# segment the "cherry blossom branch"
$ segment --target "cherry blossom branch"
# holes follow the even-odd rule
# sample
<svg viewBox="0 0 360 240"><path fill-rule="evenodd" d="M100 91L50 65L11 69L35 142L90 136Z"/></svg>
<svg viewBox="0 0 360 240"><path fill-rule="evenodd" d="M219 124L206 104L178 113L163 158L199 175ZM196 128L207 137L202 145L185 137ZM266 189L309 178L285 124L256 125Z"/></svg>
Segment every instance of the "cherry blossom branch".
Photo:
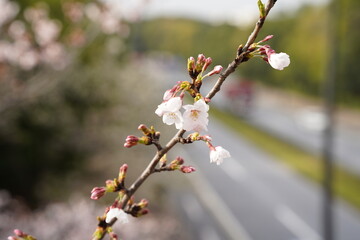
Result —
<svg viewBox="0 0 360 240"><path fill-rule="evenodd" d="M214 87L208 94L206 97L210 99L219 91L222 84L229 75L234 72L238 65L243 62L248 60L247 55L254 50L249 50L249 47L255 42L256 38L262 27L269 12L274 5L277 0L268 0L265 10L265 14L260 14L260 18L257 22L253 31L250 35L246 44L242 49L238 49L238 53L236 58L220 76ZM177 134L167 143L166 147L158 151L148 166L137 180L133 184L129 189L127 196L122 202L124 206L128 200L131 196L153 172L162 157L174 146L179 142L183 135L186 131L182 129L177 132Z"/></svg>
<svg viewBox="0 0 360 240"><path fill-rule="evenodd" d="M260 11L260 16L256 24L254 29L250 35L245 45L245 46L240 45L237 51L237 55L235 59L230 63L225 71L221 74L216 83L209 93L207 94L206 98L210 99L214 97L217 92L221 90L220 89L223 83L230 74L234 72L239 65L243 62L247 61L249 59L248 55L255 50L251 48L251 46L255 41L258 34L263 26L264 23L270 11L275 4L277 0L269 0L266 5L266 6L262 12L260 5L259 7ZM260 4L259 1L258 4Z"/></svg>
<svg viewBox="0 0 360 240"><path fill-rule="evenodd" d="M207 104L220 90L221 86L229 75L234 72L239 65L253 57L260 57L276 69L280 70L289 65L290 61L288 55L284 53L276 54L274 50L267 45L260 44L269 40L273 37L269 36L259 42L255 43L258 34L262 28L266 18L277 0L268 0L266 6L259 0L258 1L260 16L256 24L245 45L240 45L235 58L228 66L226 70L222 73L209 93L204 97L199 93L203 78L218 74L222 71L222 66L217 66L211 71L205 75L202 74L212 62L211 58L206 58L201 53L196 60L192 57L188 59L188 69L191 81L180 82L171 89L166 91L163 98L163 103L159 105L155 113L163 118L163 122L169 125L175 124L178 131L169 141L164 147L159 143L160 133L155 131L153 127L149 129L144 125L140 125L138 129L145 135L139 138L132 135L127 137L124 147L132 147L139 143L147 145L155 145L157 151L153 158L143 172L129 188L124 187L124 182L127 166L125 163L120 169L119 178L112 181L108 179L106 188L97 187L93 189L91 199L98 199L107 192L119 192L119 196L112 206L106 209L104 216L99 218L99 225L93 236L93 240L101 240L108 232L111 239L117 240L117 236L112 232L111 227L116 221L126 222L124 215L129 214L136 216L141 216L147 212L143 208L147 206L147 201L143 200L140 203L134 204L133 199L134 194L150 175L156 172L179 170L185 173L189 173L195 171L194 167L187 166L183 166L183 159L179 157L167 165L166 162L166 154L178 143L186 144L196 141L205 141L210 150L210 161L219 164L226 158L230 157L230 153L220 146L213 146L210 137L206 135L202 136L198 133L202 130L207 130L208 116L207 112L209 108ZM182 102L185 92L189 93L194 99L194 105L190 105L182 106ZM198 122L193 126L187 118L195 117ZM183 137L184 133L192 130L197 131L186 138ZM186 110L182 116L179 110L182 107ZM160 168L156 167L160 164Z"/></svg>
<svg viewBox="0 0 360 240"><path fill-rule="evenodd" d="M122 206L125 206L127 202L130 198L137 190L150 175L155 172L155 169L161 158L180 141L179 139L181 138L186 131L182 129L181 128L176 134L166 145L165 147L158 151L151 161L150 163L140 176L131 186L128 190L128 192L126 196L122 201Z"/></svg>

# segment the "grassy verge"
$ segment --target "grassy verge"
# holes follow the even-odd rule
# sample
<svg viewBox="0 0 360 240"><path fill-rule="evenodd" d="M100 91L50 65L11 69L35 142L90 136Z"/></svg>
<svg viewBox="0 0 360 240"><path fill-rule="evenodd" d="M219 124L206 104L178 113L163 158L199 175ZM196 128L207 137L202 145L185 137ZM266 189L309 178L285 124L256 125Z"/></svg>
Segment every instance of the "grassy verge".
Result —
<svg viewBox="0 0 360 240"><path fill-rule="evenodd" d="M273 156L293 169L317 183L321 184L323 180L322 171L322 162L320 157L309 153L291 144L257 128L245 121L227 112L224 112L213 108L211 111L212 115L221 121L227 126ZM336 195L344 199L360 210L360 177L349 172L339 166L334 166L334 174L335 178L334 185L334 191Z"/></svg>

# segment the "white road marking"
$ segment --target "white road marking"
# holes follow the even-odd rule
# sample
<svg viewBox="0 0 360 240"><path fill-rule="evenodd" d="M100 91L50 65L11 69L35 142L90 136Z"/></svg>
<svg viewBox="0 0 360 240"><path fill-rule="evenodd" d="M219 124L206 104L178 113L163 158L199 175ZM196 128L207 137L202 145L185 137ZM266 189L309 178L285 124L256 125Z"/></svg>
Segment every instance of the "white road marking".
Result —
<svg viewBox="0 0 360 240"><path fill-rule="evenodd" d="M208 182L203 174L198 170L195 174L191 174L191 178L190 182L195 190L194 191L203 207L204 207L213 215L215 220L228 236L228 240L252 240L248 233L223 200L218 194L215 190ZM193 164L190 159L191 159L185 151L180 150L182 155L186 159L190 160L186 160L197 169L199 169L194 162Z"/></svg>
<svg viewBox="0 0 360 240"><path fill-rule="evenodd" d="M319 234L308 225L293 211L288 207L284 205L279 205L275 210L275 214L277 219L289 230L300 240L321 240L322 238Z"/></svg>
<svg viewBox="0 0 360 240"><path fill-rule="evenodd" d="M203 220L204 214L202 206L200 204L196 198L192 195L186 195L181 198L181 204L186 213L186 214L190 220L194 223L201 223ZM201 229L196 229L199 231L200 239L198 240L222 240L217 232L217 231L210 227L206 225L206 226L201 227Z"/></svg>

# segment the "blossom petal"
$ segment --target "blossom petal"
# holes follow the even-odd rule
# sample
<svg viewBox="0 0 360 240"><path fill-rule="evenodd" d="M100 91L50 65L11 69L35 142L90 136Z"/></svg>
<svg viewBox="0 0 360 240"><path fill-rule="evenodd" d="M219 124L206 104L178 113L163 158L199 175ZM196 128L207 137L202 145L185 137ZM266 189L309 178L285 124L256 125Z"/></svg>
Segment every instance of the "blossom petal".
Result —
<svg viewBox="0 0 360 240"><path fill-rule="evenodd" d="M177 125L181 124L182 126L183 118L180 112L181 111L175 111L177 112L168 112L163 115L163 122L168 125L177 124ZM179 129L182 127L178 128Z"/></svg>
<svg viewBox="0 0 360 240"><path fill-rule="evenodd" d="M208 119L208 115L207 111L209 110L209 107L202 98L192 105L186 105L182 107L185 109L183 116L184 121L183 128L188 131L192 131L193 130L199 132L203 130L207 131Z"/></svg>
<svg viewBox="0 0 360 240"><path fill-rule="evenodd" d="M285 67L289 66L290 62L290 58L288 54L282 52L280 53L276 53L270 54L268 61L271 66L275 69L279 70L283 70Z"/></svg>
<svg viewBox="0 0 360 240"><path fill-rule="evenodd" d="M180 97L173 97L175 98L171 98L168 102L167 100L166 109L168 111L174 112L179 111L182 105L182 101Z"/></svg>
<svg viewBox="0 0 360 240"><path fill-rule="evenodd" d="M107 214L106 215L106 223L110 223L113 219L114 218L116 217L119 222L122 223L129 223L128 216L122 209L116 208L111 208Z"/></svg>
<svg viewBox="0 0 360 240"><path fill-rule="evenodd" d="M165 108L166 102L164 102L160 104L155 111L156 114L160 117L164 114L165 110Z"/></svg>
<svg viewBox="0 0 360 240"><path fill-rule="evenodd" d="M220 146L218 146L216 147L210 151L210 162L213 163L217 163L215 164L220 165L223 161L224 158L228 158L232 156L230 154L227 150Z"/></svg>

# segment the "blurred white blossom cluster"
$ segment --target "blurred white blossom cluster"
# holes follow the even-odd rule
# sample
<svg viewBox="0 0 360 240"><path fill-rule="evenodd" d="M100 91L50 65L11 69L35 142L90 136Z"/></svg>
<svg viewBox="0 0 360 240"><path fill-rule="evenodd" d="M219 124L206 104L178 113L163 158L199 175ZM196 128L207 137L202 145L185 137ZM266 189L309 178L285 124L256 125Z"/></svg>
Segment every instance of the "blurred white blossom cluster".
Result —
<svg viewBox="0 0 360 240"><path fill-rule="evenodd" d="M26 211L19 201L12 199L6 191L0 191L0 239L5 239L12 234L14 226L37 237L37 239L68 240L78 240L79 238L90 238L93 228L97 221L93 215L99 210L95 203L79 197L70 198L69 203L54 203L49 205L43 209L32 213ZM122 238L129 240L143 239L164 240L173 239L182 235L179 222L169 215L155 214L151 214L151 216L134 221L131 217L128 224L121 226Z"/></svg>
<svg viewBox="0 0 360 240"><path fill-rule="evenodd" d="M127 25L122 22L121 15L115 13L109 5L100 2L84 4L79 2L66 2L62 4L62 10L65 20L66 26L63 21L51 18L48 5L44 1L22 10L17 2L9 0L0 0L0 65L8 65L18 67L22 70L26 71L31 70L40 65L49 66L56 70L64 69L70 62L73 53L72 48L77 48L85 46L91 40L87 31L90 24L99 26L100 33L107 34L117 34L128 35L128 30Z"/></svg>

